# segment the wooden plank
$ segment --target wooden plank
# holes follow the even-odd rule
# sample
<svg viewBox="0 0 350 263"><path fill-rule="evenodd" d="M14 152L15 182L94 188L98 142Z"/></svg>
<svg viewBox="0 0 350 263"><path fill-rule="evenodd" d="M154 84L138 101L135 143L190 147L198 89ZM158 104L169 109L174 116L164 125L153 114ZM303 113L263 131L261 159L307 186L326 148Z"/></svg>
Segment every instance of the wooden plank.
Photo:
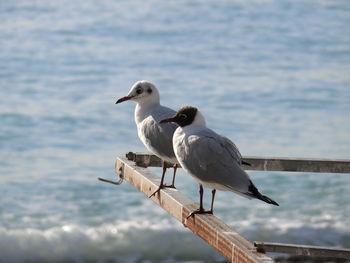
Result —
<svg viewBox="0 0 350 263"><path fill-rule="evenodd" d="M254 242L254 244L257 248L257 250L263 253L267 252L286 253L300 255L318 257L341 258L350 259L350 249L343 249L327 247L310 246L306 245L286 244L277 243L263 242Z"/></svg>
<svg viewBox="0 0 350 263"><path fill-rule="evenodd" d="M271 157L262 157L244 156L243 160L251 164L251 167L245 165L245 169L250 170L273 171L303 172L329 173L350 173L350 160L330 159L293 158Z"/></svg>
<svg viewBox="0 0 350 263"><path fill-rule="evenodd" d="M159 194L155 195L151 199L184 225L210 245L217 250L231 262L266 262L264 263L273 262L271 258L262 253L257 252L253 244L245 239L219 219L213 215L196 215L187 219L190 212L200 206L192 201L175 189L166 188L161 190ZM160 182L160 177L144 167L137 166L133 161L118 157L116 161L116 172L127 181L134 186L148 197L156 190Z"/></svg>
<svg viewBox="0 0 350 263"><path fill-rule="evenodd" d="M321 159L299 158L266 157L247 156L243 156L243 160L251 164L251 166L243 165L244 169L249 170L272 171L304 172L338 173L350 173L350 160L334 159ZM129 160L135 161L138 165L148 167L158 167L162 165L161 160L157 156L147 153L136 153L130 152L126 155ZM168 164L169 167L172 164Z"/></svg>

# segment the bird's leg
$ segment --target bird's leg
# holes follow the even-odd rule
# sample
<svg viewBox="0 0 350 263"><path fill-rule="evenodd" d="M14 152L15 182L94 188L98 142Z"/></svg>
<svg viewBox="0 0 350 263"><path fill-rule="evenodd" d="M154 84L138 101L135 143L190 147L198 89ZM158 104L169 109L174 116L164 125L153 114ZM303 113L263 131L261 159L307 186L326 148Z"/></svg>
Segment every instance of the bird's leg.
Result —
<svg viewBox="0 0 350 263"><path fill-rule="evenodd" d="M214 200L216 192L216 189L213 189L212 192L212 197L211 208L210 212L211 210L211 214L213 214L213 208Z"/></svg>
<svg viewBox="0 0 350 263"><path fill-rule="evenodd" d="M204 190L202 185L200 185L199 194L200 192L200 206L199 211L202 212L204 211L203 204L203 200Z"/></svg>
<svg viewBox="0 0 350 263"><path fill-rule="evenodd" d="M200 205L199 209L196 210L191 212L187 217L187 219L192 216L196 214L213 214L213 202L214 198L212 195L212 205L211 210L204 210L203 205L203 198L204 192L203 187L200 183L200 190L199 188L200 198ZM214 197L215 195L215 188L212 193L214 193Z"/></svg>
<svg viewBox="0 0 350 263"><path fill-rule="evenodd" d="M174 186L175 182L175 178L177 169L177 164L174 164L173 167L174 171L173 176L172 183L171 185L165 184L163 185L166 187L171 188L175 188L176 190L175 184Z"/></svg>
<svg viewBox="0 0 350 263"><path fill-rule="evenodd" d="M159 186L156 191L152 193L149 197L150 198L157 193L163 188L164 188L164 183L163 185L166 169L167 169L166 164L166 163L167 162L163 161L162 166L163 170L161 178L161 181Z"/></svg>

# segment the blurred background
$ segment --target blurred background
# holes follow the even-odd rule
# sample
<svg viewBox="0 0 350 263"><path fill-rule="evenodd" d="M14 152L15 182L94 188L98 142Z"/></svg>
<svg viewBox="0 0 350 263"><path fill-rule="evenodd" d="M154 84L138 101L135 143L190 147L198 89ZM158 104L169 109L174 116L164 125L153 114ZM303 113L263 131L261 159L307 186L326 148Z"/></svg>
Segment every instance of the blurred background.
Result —
<svg viewBox="0 0 350 263"><path fill-rule="evenodd" d="M127 94L134 81L146 79L155 83L161 93L161 103L174 109L187 105L197 106L205 116L209 127L233 140L244 155L350 159L350 2L346 0L283 1L271 0L241 1L114 1L80 0L36 1L0 0L0 262L159 262L220 261L224 258L196 237L142 194L126 183L117 187L97 181L97 177L114 178L114 160L129 151L146 151L137 136L133 115L135 105L131 102L115 105L117 99ZM269 206L257 200L247 200L231 193L219 192L216 199L216 215L250 240L350 247L349 217L350 219L350 175L270 172L249 172L250 176L261 191L279 203L280 207ZM177 179L177 188L193 200L198 201L197 184L181 171ZM153 168L154 172L160 174L162 169ZM205 203L209 206L209 194Z"/></svg>

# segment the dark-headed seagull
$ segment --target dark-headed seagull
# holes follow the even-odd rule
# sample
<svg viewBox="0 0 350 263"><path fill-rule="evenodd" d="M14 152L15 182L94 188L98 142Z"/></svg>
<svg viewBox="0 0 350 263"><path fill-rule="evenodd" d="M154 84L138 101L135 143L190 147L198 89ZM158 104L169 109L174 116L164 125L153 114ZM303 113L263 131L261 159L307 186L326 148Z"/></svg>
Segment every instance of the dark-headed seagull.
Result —
<svg viewBox="0 0 350 263"><path fill-rule="evenodd" d="M175 123L179 126L176 130L173 137L173 146L177 160L187 173L191 175L199 184L200 188L200 205L199 209L192 212L188 217L196 214L213 213L213 206L216 190L231 191L242 196L250 199L254 198L259 199L267 203L278 206L276 202L270 198L260 193L247 174L242 168L242 158L238 149L231 140L218 134L212 130L206 127L206 123L203 115L197 108L190 106L184 106L173 117L162 120L161 123ZM211 209L206 211L203 209L203 186L208 187L212 189L212 196Z"/></svg>

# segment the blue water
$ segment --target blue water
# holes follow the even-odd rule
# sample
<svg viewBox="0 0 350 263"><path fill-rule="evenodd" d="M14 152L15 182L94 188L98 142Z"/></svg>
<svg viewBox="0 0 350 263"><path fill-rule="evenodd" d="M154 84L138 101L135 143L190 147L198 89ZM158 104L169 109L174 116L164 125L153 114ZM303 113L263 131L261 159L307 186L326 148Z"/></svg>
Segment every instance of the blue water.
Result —
<svg viewBox="0 0 350 263"><path fill-rule="evenodd" d="M95 0L57 1L4 1L0 2L0 220L0 262L155 262L218 261L224 259L127 183L117 187L97 181L97 177L114 178L114 159L130 151L146 151L137 137L133 116L134 103L114 104L117 99L125 95L136 80L147 79L155 83L160 90L162 103L175 109L185 105L196 105L206 115L208 126L232 139L244 155L313 157L350 159L350 4L349 0L281 1L266 0L246 1L100 1ZM226 192L218 193L215 206L215 214L250 240L350 247L350 178L348 174L331 174L250 172L250 176L261 191L281 204L276 208L255 200L250 201ZM181 171L177 180L177 188L194 200L198 200L197 185ZM154 168L159 175L161 169Z"/></svg>

